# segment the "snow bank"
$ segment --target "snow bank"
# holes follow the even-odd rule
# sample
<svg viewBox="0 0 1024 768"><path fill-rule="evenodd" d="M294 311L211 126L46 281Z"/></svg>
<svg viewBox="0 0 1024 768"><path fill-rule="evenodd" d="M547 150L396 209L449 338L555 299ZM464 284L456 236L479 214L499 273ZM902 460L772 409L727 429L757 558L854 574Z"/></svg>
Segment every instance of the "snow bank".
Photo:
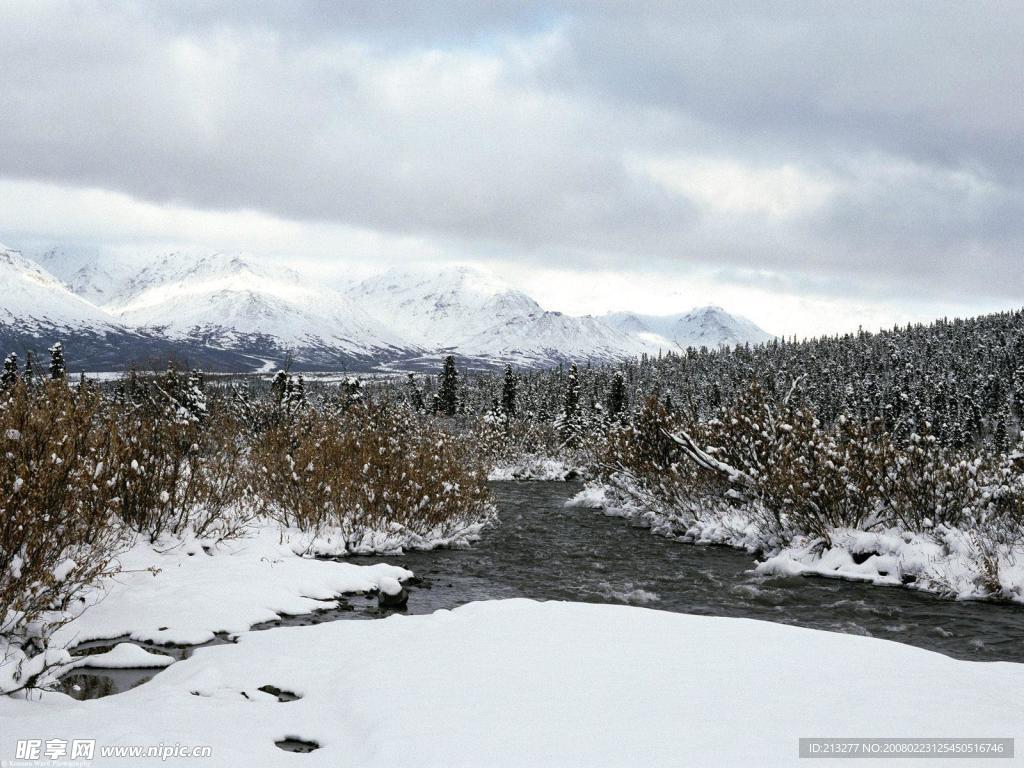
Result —
<svg viewBox="0 0 1024 768"><path fill-rule="evenodd" d="M158 643L199 644L211 640L216 632L239 633L257 623L272 620L283 614L305 614L330 606L343 593L373 591L413 576L409 570L384 564L365 565L305 558L296 553L301 544L271 525L255 528L247 537L212 547L199 541L139 543L120 557L123 572L91 592L86 599L87 610L54 634L51 646L71 645L90 640L129 636L132 640Z"/></svg>
<svg viewBox="0 0 1024 768"><path fill-rule="evenodd" d="M634 607L511 600L473 604L425 616L398 616L371 622L342 622L245 634L238 643L203 648L136 689L100 700L80 703L61 694L45 693L40 701L0 699L0 755L14 755L16 740L27 738L97 738L97 766L125 764L99 759L99 747L114 744L170 744L211 745L212 759L167 760L166 765L240 766L441 766L768 766L796 764L799 736L922 737L1016 736L1024 719L1024 664L965 662L897 643L750 620L683 615ZM320 748L303 756L286 755L273 742L288 737L317 742ZM266 686L295 693L300 699L284 702L257 690Z"/></svg>
<svg viewBox="0 0 1024 768"><path fill-rule="evenodd" d="M579 492L569 499L564 502L564 507L577 507L595 509L602 509L609 506L606 487L598 483L588 483Z"/></svg>
<svg viewBox="0 0 1024 768"><path fill-rule="evenodd" d="M723 502L713 507L703 507L699 504L682 511L666 510L655 505L644 506L624 497L613 488L597 482L590 482L580 491L565 502L565 506L595 509L601 510L605 515L624 518L636 525L650 529L652 533L689 543L704 544L720 544L757 552L763 545L763 538L746 514Z"/></svg>
<svg viewBox="0 0 1024 768"><path fill-rule="evenodd" d="M286 535L296 551L315 556L326 557L346 557L352 555L399 554L406 550L425 551L441 548L466 548L481 537L484 528L497 518L497 512L493 505L489 505L481 519L468 522L462 521L448 522L431 530L425 535L419 534L397 523L392 523L387 530L365 530L358 539L348 538L340 528L325 527L314 534L308 534L297 528L287 529Z"/></svg>
<svg viewBox="0 0 1024 768"><path fill-rule="evenodd" d="M800 539L757 565L756 572L766 575L801 575L839 578L893 586L902 585L960 599L975 599L993 596L1024 603L1024 550L999 549L988 562L996 564L994 573L988 571L984 565L987 555L974 537L956 529L940 529L931 536L901 532L897 530L872 533L850 529L834 529L831 533L831 546L823 548L817 540Z"/></svg>
<svg viewBox="0 0 1024 768"><path fill-rule="evenodd" d="M570 466L563 461L548 457L534 456L524 456L513 463L496 466L488 473L488 481L495 481L530 480L535 481L563 481L577 479L583 476L582 470Z"/></svg>
<svg viewBox="0 0 1024 768"><path fill-rule="evenodd" d="M130 643L119 643L112 649L104 653L87 655L79 658L73 664L74 668L136 669L166 667L173 663L175 659L167 655L151 652L137 645Z"/></svg>
<svg viewBox="0 0 1024 768"><path fill-rule="evenodd" d="M614 488L590 482L565 505L602 510L605 515L623 517L658 534L688 543L724 545L766 554L766 559L756 565L755 572L773 577L818 576L890 586L904 586L958 599L996 598L1024 603L1024 547L990 549L968 532L939 527L929 535L892 530L869 532L840 527L829 531L831 542L826 547L820 539L801 536L784 546L778 541L768 540L744 509L724 502L696 502L687 510L667 510L655 504L645 506L628 499Z"/></svg>

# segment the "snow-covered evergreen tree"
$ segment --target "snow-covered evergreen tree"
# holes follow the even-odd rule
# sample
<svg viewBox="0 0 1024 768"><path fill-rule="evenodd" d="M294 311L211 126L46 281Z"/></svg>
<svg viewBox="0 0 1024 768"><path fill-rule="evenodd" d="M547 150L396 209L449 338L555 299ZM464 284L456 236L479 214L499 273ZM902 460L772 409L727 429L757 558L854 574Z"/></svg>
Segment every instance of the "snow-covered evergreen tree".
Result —
<svg viewBox="0 0 1024 768"><path fill-rule="evenodd" d="M50 357L49 374L51 379L56 380L65 379L67 375L63 346L61 342L56 342L49 350Z"/></svg>
<svg viewBox="0 0 1024 768"><path fill-rule="evenodd" d="M35 377L34 357L32 351L30 350L26 352L26 360L24 368L24 379L27 385L31 386L34 383Z"/></svg>
<svg viewBox="0 0 1024 768"><path fill-rule="evenodd" d="M339 388L343 401L343 407L347 409L352 406L363 402L365 398L363 390L364 386L362 381L355 377L349 377L339 384Z"/></svg>
<svg viewBox="0 0 1024 768"><path fill-rule="evenodd" d="M272 395L277 405L281 406L284 402L288 387L289 377L286 371L278 369L273 378L270 387Z"/></svg>
<svg viewBox="0 0 1024 768"><path fill-rule="evenodd" d="M18 367L17 354L13 352L7 355L4 361L3 368L0 372L0 389L6 390L11 388L18 380Z"/></svg>
<svg viewBox="0 0 1024 768"><path fill-rule="evenodd" d="M185 418L201 422L207 417L208 407L204 386L203 376L201 371L193 369L189 374L180 397L180 401L183 411L181 415Z"/></svg>
<svg viewBox="0 0 1024 768"><path fill-rule="evenodd" d="M501 406L507 417L514 417L517 412L517 380L511 365L507 365L505 370L503 382Z"/></svg>
<svg viewBox="0 0 1024 768"><path fill-rule="evenodd" d="M581 444L584 433L584 422L580 404L580 386L578 366L573 362L565 379L562 408L556 420L556 427L563 445L570 448L576 448Z"/></svg>
<svg viewBox="0 0 1024 768"><path fill-rule="evenodd" d="M412 409L418 413L424 413L425 407L423 393L417 384L413 374L409 373L407 377L406 388L407 401Z"/></svg>
<svg viewBox="0 0 1024 768"><path fill-rule="evenodd" d="M608 395L607 415L612 419L618 418L624 411L626 404L626 387L624 374L621 370L617 370L613 375Z"/></svg>
<svg viewBox="0 0 1024 768"><path fill-rule="evenodd" d="M445 359L435 402L435 411L447 416L453 416L458 413L459 403L459 377L453 355L448 355Z"/></svg>

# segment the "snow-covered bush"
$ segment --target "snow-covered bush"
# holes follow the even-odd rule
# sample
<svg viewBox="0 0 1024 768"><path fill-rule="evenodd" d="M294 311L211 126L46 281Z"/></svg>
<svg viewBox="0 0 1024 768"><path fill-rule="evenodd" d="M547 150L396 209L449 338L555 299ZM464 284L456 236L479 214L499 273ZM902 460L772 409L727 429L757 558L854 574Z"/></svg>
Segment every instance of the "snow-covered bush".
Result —
<svg viewBox="0 0 1024 768"><path fill-rule="evenodd" d="M0 618L0 693L39 685L49 664L40 663L49 632L69 617L68 611L86 587L117 569L114 559L123 539L117 519L110 514L110 491L107 485L107 468L99 457L96 414L100 406L99 396L90 388L70 389L63 380L52 380L31 388L24 383L16 383L5 392L0 405Z"/></svg>
<svg viewBox="0 0 1024 768"><path fill-rule="evenodd" d="M702 498L720 496L725 492L715 475L700 476L692 465L679 461L678 450L668 435L676 425L675 419L653 398L644 405L633 423L620 425L609 433L604 452L599 456L601 480L615 492L621 502L641 506L660 508L684 521L691 522L696 518Z"/></svg>
<svg viewBox="0 0 1024 768"><path fill-rule="evenodd" d="M250 516L251 495L245 459L246 449L242 427L229 408L221 405L211 409L199 378L195 373L184 379L171 370L163 376L141 379L134 377L117 402L104 411L102 454L108 477L107 484L112 490L114 510L129 528L155 539L165 533L177 536L189 533L199 536L224 536L236 531Z"/></svg>
<svg viewBox="0 0 1024 768"><path fill-rule="evenodd" d="M758 530L756 548L771 552L798 542L812 541L821 552L833 546L835 535L848 542L851 531L902 531L927 537L971 563L976 573L975 584L982 594L1008 595L1004 569L1024 552L1024 480L1019 451L1009 454L983 449L957 449L942 445L933 435L912 433L897 443L880 420L866 424L840 415L829 427L822 424L807 405L795 406L755 385L732 406L720 410L714 418L687 425L651 398L632 423L612 430L601 463L601 480L616 504L655 511L659 530L678 533L743 516L741 543L750 547L749 530Z"/></svg>
<svg viewBox="0 0 1024 768"><path fill-rule="evenodd" d="M286 526L295 526L312 533L337 531L352 551L368 536L402 530L416 536L442 538L479 521L487 514L487 491L484 468L474 450L474 441L445 430L438 421L417 414L404 405L392 404L358 404L333 417L309 410L294 422L269 429L252 449L257 488L267 504L267 512Z"/></svg>

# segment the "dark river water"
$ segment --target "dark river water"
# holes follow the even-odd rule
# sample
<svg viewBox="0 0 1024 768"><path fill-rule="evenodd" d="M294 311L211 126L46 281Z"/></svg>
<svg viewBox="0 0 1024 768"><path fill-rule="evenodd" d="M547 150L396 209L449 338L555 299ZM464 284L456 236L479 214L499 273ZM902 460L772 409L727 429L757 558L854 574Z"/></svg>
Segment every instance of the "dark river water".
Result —
<svg viewBox="0 0 1024 768"><path fill-rule="evenodd" d="M659 537L624 520L589 509L565 507L563 503L580 489L578 483L508 482L491 485L501 521L469 549L412 553L373 559L403 566L415 572L419 582L410 588L406 613L428 613L473 601L519 597L637 605L662 610L708 615L745 617L894 640L964 659L1024 662L1024 607L978 602L956 602L905 589L817 578L767 578L750 573L755 561L747 553L723 547L694 546ZM92 698L122 691L151 678L155 670L80 670L64 678L63 690L79 698ZM374 619L392 612L378 607L374 596L352 596L339 602L338 608L307 616L288 617L253 628L260 629L344 619ZM191 649L168 649L146 646L182 658ZM89 651L108 649L112 643L92 643Z"/></svg>

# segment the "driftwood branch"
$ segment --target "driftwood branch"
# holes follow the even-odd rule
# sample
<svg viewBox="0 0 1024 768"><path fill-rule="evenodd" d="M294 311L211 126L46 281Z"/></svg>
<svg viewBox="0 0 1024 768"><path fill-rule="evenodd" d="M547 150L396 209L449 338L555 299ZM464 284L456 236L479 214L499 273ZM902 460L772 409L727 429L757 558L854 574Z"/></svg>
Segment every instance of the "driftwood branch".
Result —
<svg viewBox="0 0 1024 768"><path fill-rule="evenodd" d="M700 448L686 432L680 429L673 433L663 430L664 434L678 446L682 449L684 455L698 466L709 471L723 475L731 483L748 488L754 488L757 484L756 479L747 473L711 456L708 452Z"/></svg>

